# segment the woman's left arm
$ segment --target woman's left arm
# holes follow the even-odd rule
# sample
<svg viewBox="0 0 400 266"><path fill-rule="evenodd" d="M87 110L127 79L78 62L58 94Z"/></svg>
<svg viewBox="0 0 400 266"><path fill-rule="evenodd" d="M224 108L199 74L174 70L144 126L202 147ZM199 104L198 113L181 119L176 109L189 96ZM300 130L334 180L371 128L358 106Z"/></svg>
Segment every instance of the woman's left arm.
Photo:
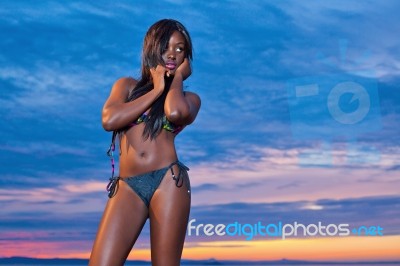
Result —
<svg viewBox="0 0 400 266"><path fill-rule="evenodd" d="M164 107L164 111L166 116L169 121L175 124L180 125L187 125L192 123L195 119L200 108L201 102L200 97L196 94L191 92L187 92L183 93L183 80L190 76L191 72L190 64L188 59L185 59L183 63L178 67L176 71L165 101Z"/></svg>

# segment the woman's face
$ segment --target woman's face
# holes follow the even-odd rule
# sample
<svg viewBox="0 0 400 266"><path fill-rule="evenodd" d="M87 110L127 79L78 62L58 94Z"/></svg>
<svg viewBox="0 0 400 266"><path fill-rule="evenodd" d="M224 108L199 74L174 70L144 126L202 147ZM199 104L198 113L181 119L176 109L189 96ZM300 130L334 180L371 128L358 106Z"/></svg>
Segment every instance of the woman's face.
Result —
<svg viewBox="0 0 400 266"><path fill-rule="evenodd" d="M164 53L163 53L162 57L165 63L165 65L168 70L168 74L173 75L178 67L182 64L185 58L185 53L186 55L185 48L186 50L185 43L185 39L183 35L178 31L174 31L169 40L168 46Z"/></svg>

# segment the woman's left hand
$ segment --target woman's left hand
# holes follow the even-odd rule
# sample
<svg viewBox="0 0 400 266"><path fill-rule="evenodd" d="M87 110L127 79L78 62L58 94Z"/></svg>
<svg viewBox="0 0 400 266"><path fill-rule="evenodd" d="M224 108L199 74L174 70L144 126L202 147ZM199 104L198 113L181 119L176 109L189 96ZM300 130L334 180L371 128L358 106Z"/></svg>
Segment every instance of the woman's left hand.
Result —
<svg viewBox="0 0 400 266"><path fill-rule="evenodd" d="M189 59L185 58L182 64L177 68L176 73L180 73L182 77L183 80L187 79L191 74L192 72L190 63Z"/></svg>

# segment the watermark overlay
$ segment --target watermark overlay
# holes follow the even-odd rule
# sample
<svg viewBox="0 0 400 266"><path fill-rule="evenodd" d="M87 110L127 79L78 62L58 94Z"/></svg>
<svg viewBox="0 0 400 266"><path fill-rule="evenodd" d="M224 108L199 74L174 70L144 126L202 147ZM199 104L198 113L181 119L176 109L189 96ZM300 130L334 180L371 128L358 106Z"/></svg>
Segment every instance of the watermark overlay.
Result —
<svg viewBox="0 0 400 266"><path fill-rule="evenodd" d="M347 163L365 163L376 162L380 160L380 153L370 145L364 146L356 141L361 135L381 129L381 119L377 80L374 76L372 71L366 69L355 71L341 71L338 67L336 73L295 78L287 81L288 100L291 120L291 129L293 137L298 140L317 140L321 146L312 149L303 151L299 156L299 164L305 166L329 166L333 165L332 154L332 141L337 138L345 138L347 142L347 150L346 159ZM343 69L346 62L347 40L341 40L339 44L340 56L340 64ZM320 60L329 65L333 65L323 55ZM363 68L361 59L357 67Z"/></svg>
<svg viewBox="0 0 400 266"><path fill-rule="evenodd" d="M196 223L196 219L191 219L188 224L187 229L187 236L204 236L208 237L217 236L228 236L232 237L239 236L243 236L247 240L252 240L255 236L266 237L280 238L283 240L294 237L333 236L338 236L342 237L349 236L383 236L383 228L380 226L363 226L351 227L350 224L345 223L337 224L332 223L328 224L324 224L320 221L315 224L304 224L296 222L292 223L284 223L280 222L267 224L259 221L256 223L240 223L236 221L228 224L224 224L220 223L215 225L210 223L205 224L201 223Z"/></svg>

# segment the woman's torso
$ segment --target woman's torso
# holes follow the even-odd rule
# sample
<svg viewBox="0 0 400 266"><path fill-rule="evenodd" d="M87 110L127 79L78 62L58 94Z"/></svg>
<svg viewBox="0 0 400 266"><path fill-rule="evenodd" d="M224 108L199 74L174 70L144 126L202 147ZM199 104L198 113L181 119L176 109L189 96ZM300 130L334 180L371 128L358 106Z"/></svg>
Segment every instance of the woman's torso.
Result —
<svg viewBox="0 0 400 266"><path fill-rule="evenodd" d="M142 135L144 130L145 122L131 127L121 133L120 146L120 177L126 177L133 176L155 170L162 168L177 160L177 156L174 143L175 136L176 134L163 129L155 139L151 140L151 138L144 140Z"/></svg>

